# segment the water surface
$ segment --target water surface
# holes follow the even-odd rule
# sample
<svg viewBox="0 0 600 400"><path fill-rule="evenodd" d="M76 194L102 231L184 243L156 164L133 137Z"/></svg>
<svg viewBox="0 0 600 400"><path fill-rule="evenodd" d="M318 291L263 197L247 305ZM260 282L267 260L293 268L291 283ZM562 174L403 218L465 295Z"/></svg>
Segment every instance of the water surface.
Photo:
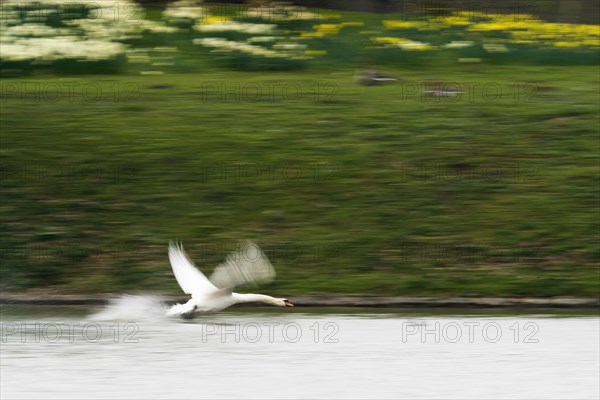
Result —
<svg viewBox="0 0 600 400"><path fill-rule="evenodd" d="M48 399L113 398L174 399L195 398L309 398L526 399L556 398L565 399L594 399L599 397L599 321L597 311L499 310L416 310L263 308L230 310L188 321L162 318L161 304L151 298L130 298L105 308L50 306L2 306L1 395L2 399L43 397Z"/></svg>

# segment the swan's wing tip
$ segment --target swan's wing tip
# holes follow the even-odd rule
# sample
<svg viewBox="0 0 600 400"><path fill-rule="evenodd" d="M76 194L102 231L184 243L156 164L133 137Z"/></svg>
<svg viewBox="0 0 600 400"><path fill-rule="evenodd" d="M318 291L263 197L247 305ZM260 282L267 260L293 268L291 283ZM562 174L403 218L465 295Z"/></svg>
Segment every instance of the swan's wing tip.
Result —
<svg viewBox="0 0 600 400"><path fill-rule="evenodd" d="M196 295L214 291L216 288L208 280L189 258L184 250L182 245L172 241L170 241L168 254L174 275L179 285L186 294Z"/></svg>
<svg viewBox="0 0 600 400"><path fill-rule="evenodd" d="M217 267L209 279L216 287L223 288L231 288L248 284L254 284L267 283L271 281L275 278L275 271L267 257L260 247L251 241L247 241L243 247L227 256L225 262Z"/></svg>
<svg viewBox="0 0 600 400"><path fill-rule="evenodd" d="M169 245L168 249L169 255L178 254L184 256L185 258L189 258L188 257L183 246L182 242L178 241L169 241Z"/></svg>

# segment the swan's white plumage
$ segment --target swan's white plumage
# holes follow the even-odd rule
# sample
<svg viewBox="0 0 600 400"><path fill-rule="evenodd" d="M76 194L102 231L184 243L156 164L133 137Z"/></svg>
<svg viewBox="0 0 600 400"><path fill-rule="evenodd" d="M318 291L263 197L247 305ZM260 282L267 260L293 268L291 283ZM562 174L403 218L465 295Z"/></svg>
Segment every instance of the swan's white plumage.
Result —
<svg viewBox="0 0 600 400"><path fill-rule="evenodd" d="M219 311L236 303L256 301L279 306L293 306L285 299L279 299L264 295L254 294L240 294L232 292L233 288L250 283L253 284L269 282L275 277L275 272L267 257L255 243L248 243L239 250L229 255L224 262L217 267L209 279L204 276L188 258L182 246L171 242L169 246L169 259L176 279L180 286L186 294L191 294L192 298L186 304L176 304L168 310L167 315L172 316L176 315L189 316L196 312L202 312Z"/></svg>
<svg viewBox="0 0 600 400"><path fill-rule="evenodd" d="M178 283L185 293L193 296L208 293L218 290L195 266L188 258L182 246L171 242L169 246L169 259L175 276Z"/></svg>
<svg viewBox="0 0 600 400"><path fill-rule="evenodd" d="M256 244L252 243L248 243L241 249L227 256L226 261L218 266L210 277L210 282L221 289L238 287L248 283L252 284L265 283L272 281L275 276L275 271L266 256Z"/></svg>

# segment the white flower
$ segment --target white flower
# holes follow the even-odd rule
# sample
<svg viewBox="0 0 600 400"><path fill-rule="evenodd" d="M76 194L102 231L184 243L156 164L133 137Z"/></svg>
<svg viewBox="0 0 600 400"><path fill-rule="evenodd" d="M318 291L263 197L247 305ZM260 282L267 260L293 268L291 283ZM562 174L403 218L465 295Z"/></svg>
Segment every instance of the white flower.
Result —
<svg viewBox="0 0 600 400"><path fill-rule="evenodd" d="M484 49L488 52L493 53L503 52L507 52L509 51L507 47L503 44L483 44Z"/></svg>
<svg viewBox="0 0 600 400"><path fill-rule="evenodd" d="M154 50L156 51L167 52L176 52L179 50L175 47L167 47L161 46L163 47L154 47L153 51Z"/></svg>
<svg viewBox="0 0 600 400"><path fill-rule="evenodd" d="M421 49L426 47L429 46L429 43L425 43L417 41L411 41L407 42L401 42L397 43L397 46L401 47L401 48L410 50L411 49Z"/></svg>
<svg viewBox="0 0 600 400"><path fill-rule="evenodd" d="M3 28L3 35L10 36L55 36L64 35L68 33L68 29L58 29L42 24L25 23L25 24L12 26Z"/></svg>
<svg viewBox="0 0 600 400"><path fill-rule="evenodd" d="M125 53L126 47L124 44L107 41L93 40L83 40L74 36L62 36L64 37L46 38L20 38L11 43L2 46L1 58L7 60L16 61L41 59L46 60L72 59L87 60L96 60L109 59Z"/></svg>
<svg viewBox="0 0 600 400"><path fill-rule="evenodd" d="M220 32L233 31L251 34L261 34L270 33L277 26L272 24L261 24L243 23L228 21L224 22L205 24L196 24L194 27L195 30L203 32Z"/></svg>
<svg viewBox="0 0 600 400"><path fill-rule="evenodd" d="M445 48L464 48L469 47L474 45L474 42L470 41L453 41L449 43L442 46Z"/></svg>
<svg viewBox="0 0 600 400"><path fill-rule="evenodd" d="M265 8L257 7L249 8L238 13L238 17L243 18L253 18L274 21L289 21L312 20L319 20L324 18L318 14L313 12L306 8L302 7L286 5L287 6L275 6L269 3Z"/></svg>
<svg viewBox="0 0 600 400"><path fill-rule="evenodd" d="M204 18L209 15L207 10L203 7L198 5L199 1L189 0L180 0L172 3L167 7L163 13L163 17L166 17L168 19L177 21L178 20L188 21L189 20L196 20Z"/></svg>
<svg viewBox="0 0 600 400"><path fill-rule="evenodd" d="M307 46L303 44L295 43L291 43L287 42L289 43L278 43L273 46L274 49L283 50L301 50L306 48Z"/></svg>
<svg viewBox="0 0 600 400"><path fill-rule="evenodd" d="M272 58L285 58L291 55L290 54L269 49L262 47L249 44L248 43L231 41L220 38L201 38L199 39L194 39L194 44L198 44L207 47L215 48L221 51L238 51L257 56Z"/></svg>
<svg viewBox="0 0 600 400"><path fill-rule="evenodd" d="M273 36L259 36L257 37L252 37L246 40L249 42L252 43L258 43L271 42L276 40L280 38Z"/></svg>
<svg viewBox="0 0 600 400"><path fill-rule="evenodd" d="M127 56L128 62L135 63L147 63L151 62L151 61L150 57L146 54L128 54Z"/></svg>

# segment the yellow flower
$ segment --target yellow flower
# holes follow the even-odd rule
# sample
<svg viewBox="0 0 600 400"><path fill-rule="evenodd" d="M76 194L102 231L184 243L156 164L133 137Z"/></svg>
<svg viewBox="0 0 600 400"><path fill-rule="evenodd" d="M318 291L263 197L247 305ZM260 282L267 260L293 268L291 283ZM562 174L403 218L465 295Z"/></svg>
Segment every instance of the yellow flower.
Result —
<svg viewBox="0 0 600 400"><path fill-rule="evenodd" d="M342 24L319 24L312 27L318 32L320 32L326 34L337 34L340 30L342 28Z"/></svg>
<svg viewBox="0 0 600 400"><path fill-rule="evenodd" d="M409 21L384 20L383 23L386 28L391 29L406 29L419 28L423 26L423 22Z"/></svg>
<svg viewBox="0 0 600 400"><path fill-rule="evenodd" d="M392 44L405 43L410 42L410 40L402 38L390 37L377 37L371 39L377 43L384 44Z"/></svg>
<svg viewBox="0 0 600 400"><path fill-rule="evenodd" d="M458 16L447 16L449 17L444 17L440 19L441 22L448 25L465 26L471 25L471 21L467 18L462 17Z"/></svg>
<svg viewBox="0 0 600 400"><path fill-rule="evenodd" d="M320 37L324 36L324 33L322 32L300 32L300 37L303 38L309 38Z"/></svg>
<svg viewBox="0 0 600 400"><path fill-rule="evenodd" d="M397 46L405 50L432 50L435 48L428 43L424 43L404 38L386 37L377 37L372 39L375 43L386 44Z"/></svg>
<svg viewBox="0 0 600 400"><path fill-rule="evenodd" d="M600 46L600 39L583 39L581 43L586 46L592 46L596 47Z"/></svg>
<svg viewBox="0 0 600 400"><path fill-rule="evenodd" d="M305 50L304 53L305 55L310 56L323 56L327 55L327 51L325 50Z"/></svg>
<svg viewBox="0 0 600 400"><path fill-rule="evenodd" d="M323 37L327 35L334 35L338 34L342 27L347 26L342 23L340 24L322 24L314 25L315 32L300 32L300 36L303 38L319 37Z"/></svg>
<svg viewBox="0 0 600 400"><path fill-rule="evenodd" d="M558 42L554 42L554 46L559 47L579 47L580 45L580 44L576 42L560 41L556 41Z"/></svg>
<svg viewBox="0 0 600 400"><path fill-rule="evenodd" d="M418 51L433 50L436 48L426 43L414 42L416 43L410 43L401 45L402 49L405 50L410 50L410 51L414 50Z"/></svg>
<svg viewBox="0 0 600 400"><path fill-rule="evenodd" d="M366 23L357 21L358 22L354 22L350 21L352 22L342 22L341 25L343 27L349 26L360 27L366 25L364 24Z"/></svg>
<svg viewBox="0 0 600 400"><path fill-rule="evenodd" d="M201 23L206 24L216 24L226 22L230 22L233 20L232 19L226 16L214 16L210 17L206 17L198 21Z"/></svg>
<svg viewBox="0 0 600 400"><path fill-rule="evenodd" d="M533 44L537 42L535 40L523 39L516 39L514 40L510 40L511 43L520 44Z"/></svg>
<svg viewBox="0 0 600 400"><path fill-rule="evenodd" d="M533 34L529 31L524 31L518 30L520 31L513 31L509 33L513 36L522 37L532 36L531 35Z"/></svg>
<svg viewBox="0 0 600 400"><path fill-rule="evenodd" d="M527 24L522 22L500 21L502 22L495 22L477 23L471 26L468 30L475 31L507 31L515 29L527 29Z"/></svg>

